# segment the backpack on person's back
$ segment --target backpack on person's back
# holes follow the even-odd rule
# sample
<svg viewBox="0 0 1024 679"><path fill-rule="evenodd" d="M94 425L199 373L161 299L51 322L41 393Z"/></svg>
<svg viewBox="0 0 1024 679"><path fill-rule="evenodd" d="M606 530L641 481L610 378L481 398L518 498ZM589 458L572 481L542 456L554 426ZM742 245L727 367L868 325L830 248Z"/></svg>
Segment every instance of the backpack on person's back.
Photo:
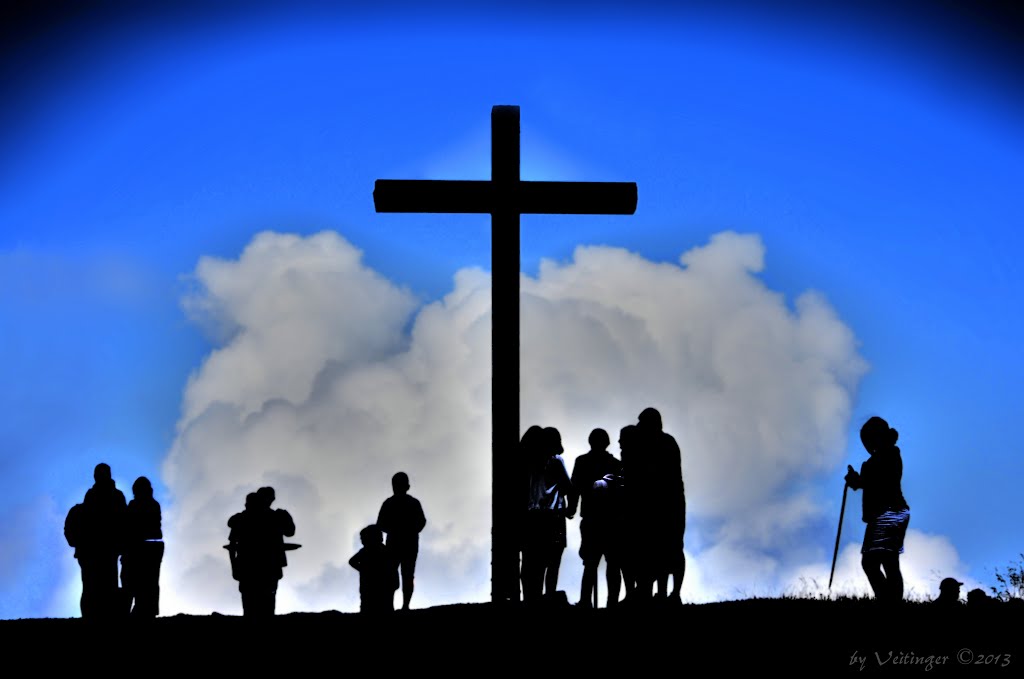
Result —
<svg viewBox="0 0 1024 679"><path fill-rule="evenodd" d="M83 537L86 529L85 522L85 506L80 503L74 505L67 514L64 526L64 535L70 547L77 548Z"/></svg>

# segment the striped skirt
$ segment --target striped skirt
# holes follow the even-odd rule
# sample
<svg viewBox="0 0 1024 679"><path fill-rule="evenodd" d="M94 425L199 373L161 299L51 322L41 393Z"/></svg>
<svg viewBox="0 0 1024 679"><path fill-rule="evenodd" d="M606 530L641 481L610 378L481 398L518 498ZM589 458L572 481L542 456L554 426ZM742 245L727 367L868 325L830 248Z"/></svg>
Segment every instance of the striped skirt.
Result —
<svg viewBox="0 0 1024 679"><path fill-rule="evenodd" d="M891 552L899 554L904 553L904 540L910 517L909 510L886 511L866 524L862 553L875 552Z"/></svg>

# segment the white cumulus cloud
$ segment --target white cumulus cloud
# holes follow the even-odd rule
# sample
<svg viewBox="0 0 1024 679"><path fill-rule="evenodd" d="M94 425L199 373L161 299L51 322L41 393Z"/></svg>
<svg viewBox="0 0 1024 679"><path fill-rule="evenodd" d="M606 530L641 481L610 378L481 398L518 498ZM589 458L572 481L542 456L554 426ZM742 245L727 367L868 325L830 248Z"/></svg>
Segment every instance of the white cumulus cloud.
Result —
<svg viewBox="0 0 1024 679"><path fill-rule="evenodd" d="M224 549L227 517L243 508L245 494L265 484L277 488L277 505L292 511L302 549L291 552L278 598L279 610L358 609L358 578L347 562L358 547L357 531L374 520L396 470L406 471L429 519L421 543L414 606L485 600L489 597L490 460L490 277L478 268L458 271L448 296L425 305L363 264L359 252L333 231L306 237L266 232L257 235L237 260L200 259L185 309L221 339L186 385L178 434L162 471L173 497L167 512L167 554L163 572L164 611L240 613L240 600ZM678 263L657 263L625 250L601 246L579 247L569 263L543 262L536 277L522 276L522 428L537 423L561 430L569 469L595 426L609 430L616 453L617 431L648 405L660 408L666 428L680 442L687 493L689 568L683 593L691 600L723 598L792 576L801 563L813 564L821 554L801 544L800 529L822 515L807 485L840 463L857 385L867 368L853 334L821 295L810 290L789 303L760 280L765 248L758 236L726 232L683 254ZM578 525L571 521L561 583L575 601L579 580Z"/></svg>

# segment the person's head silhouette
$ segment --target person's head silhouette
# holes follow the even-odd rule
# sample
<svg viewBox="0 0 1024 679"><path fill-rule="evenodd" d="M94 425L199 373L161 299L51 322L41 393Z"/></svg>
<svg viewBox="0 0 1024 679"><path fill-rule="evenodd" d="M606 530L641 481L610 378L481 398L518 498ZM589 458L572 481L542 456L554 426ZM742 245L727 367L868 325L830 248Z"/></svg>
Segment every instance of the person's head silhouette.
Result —
<svg viewBox="0 0 1024 679"><path fill-rule="evenodd" d="M960 587L964 584L951 577L947 577L942 580L939 587L940 593L940 598L944 601L958 601L960 596Z"/></svg>
<svg viewBox="0 0 1024 679"><path fill-rule="evenodd" d="M258 495L255 491L247 494L245 502L245 510L255 510L259 503Z"/></svg>
<svg viewBox="0 0 1024 679"><path fill-rule="evenodd" d="M649 407L639 414L638 424L642 429L656 431L661 431L663 426L660 412L653 407Z"/></svg>
<svg viewBox="0 0 1024 679"><path fill-rule="evenodd" d="M110 466L105 463L98 463L94 469L94 479L96 483L104 483L112 481L112 474Z"/></svg>
<svg viewBox="0 0 1024 679"><path fill-rule="evenodd" d="M559 431L553 427L548 427L543 430L545 441L545 447L548 457L552 457L560 454L564 452Z"/></svg>
<svg viewBox="0 0 1024 679"><path fill-rule="evenodd" d="M974 608L981 606L987 606L995 601L990 597L980 588L976 588L969 591L967 595L967 606Z"/></svg>
<svg viewBox="0 0 1024 679"><path fill-rule="evenodd" d="M860 433L862 443L867 451L872 455L880 451L888 449L895 445L898 439L898 432L893 428L881 417L873 416L862 427Z"/></svg>
<svg viewBox="0 0 1024 679"><path fill-rule="evenodd" d="M408 475L404 472L397 472L392 478L392 487L395 495L406 495L410 488L410 483Z"/></svg>
<svg viewBox="0 0 1024 679"><path fill-rule="evenodd" d="M610 444L610 439L608 434L604 429L596 428L589 435L588 441L593 451L606 451Z"/></svg>
<svg viewBox="0 0 1024 679"><path fill-rule="evenodd" d="M275 500L276 498L274 489L271 487L262 487L256 491L257 498L261 507L269 509Z"/></svg>
<svg viewBox="0 0 1024 679"><path fill-rule="evenodd" d="M543 428L538 425L531 425L523 435L521 441L521 446L525 448L535 446L542 437Z"/></svg>
<svg viewBox="0 0 1024 679"><path fill-rule="evenodd" d="M636 425L627 425L621 429L620 433L619 442L620 451L624 452L632 449L632 447L635 442L638 430Z"/></svg>
<svg viewBox="0 0 1024 679"><path fill-rule="evenodd" d="M132 490L135 498L140 500L153 498L153 489L150 481L145 476L137 478L132 487Z"/></svg>
<svg viewBox="0 0 1024 679"><path fill-rule="evenodd" d="M409 474L400 470L398 473L391 477L391 489L395 495L406 495L409 491L410 487L409 480Z"/></svg>
<svg viewBox="0 0 1024 679"><path fill-rule="evenodd" d="M362 544L367 547L375 545L379 545L383 543L383 534L380 528L375 525L371 525L364 528L360 531L360 539Z"/></svg>
<svg viewBox="0 0 1024 679"><path fill-rule="evenodd" d="M520 451L523 458L533 466L542 465L545 463L547 457L544 442L545 440L544 429L538 425L533 425L524 433L520 443Z"/></svg>

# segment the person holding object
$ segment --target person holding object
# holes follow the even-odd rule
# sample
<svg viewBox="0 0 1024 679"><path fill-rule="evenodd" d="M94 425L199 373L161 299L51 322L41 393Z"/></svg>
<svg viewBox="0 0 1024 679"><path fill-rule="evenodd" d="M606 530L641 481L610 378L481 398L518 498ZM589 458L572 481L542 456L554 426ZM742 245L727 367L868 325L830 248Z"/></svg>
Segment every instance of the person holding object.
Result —
<svg viewBox="0 0 1024 679"><path fill-rule="evenodd" d="M880 417L871 417L863 426L860 433L862 442L871 457L862 464L860 474L849 465L845 481L854 491L863 489L862 519L866 524L862 553L862 566L878 601L890 603L900 602L903 598L903 580L899 565L899 556L904 550L904 541L910 517L909 506L902 493L901 484L903 466L900 450L896 445L899 433Z"/></svg>
<svg viewBox="0 0 1024 679"><path fill-rule="evenodd" d="M590 450L576 459L571 478L573 490L569 498L568 515L574 514L579 503L581 520L580 528L581 542L579 553L584 565L579 606L584 607L596 607L597 571L602 556L606 559L606 576L608 588L608 607L618 604L621 582L621 567L620 562L622 525L621 510L622 463L609 452L610 438L605 429L593 429L589 437Z"/></svg>
<svg viewBox="0 0 1024 679"><path fill-rule="evenodd" d="M242 600L244 617L272 617L275 613L278 583L283 576L283 568L287 565L286 550L295 549L300 545L286 544L283 538L295 535L295 525L290 513L283 509L271 509L276 497L273 487L264 487L246 497L246 510L232 516L227 523L230 529L228 550L231 555L233 575L238 582Z"/></svg>
<svg viewBox="0 0 1024 679"><path fill-rule="evenodd" d="M159 502L155 500L151 483L146 477L139 477L132 486L134 497L128 504L126 518L126 537L121 562L121 582L131 615L137 618L155 618L159 613L159 579L161 562L164 552L161 523L161 508Z"/></svg>

